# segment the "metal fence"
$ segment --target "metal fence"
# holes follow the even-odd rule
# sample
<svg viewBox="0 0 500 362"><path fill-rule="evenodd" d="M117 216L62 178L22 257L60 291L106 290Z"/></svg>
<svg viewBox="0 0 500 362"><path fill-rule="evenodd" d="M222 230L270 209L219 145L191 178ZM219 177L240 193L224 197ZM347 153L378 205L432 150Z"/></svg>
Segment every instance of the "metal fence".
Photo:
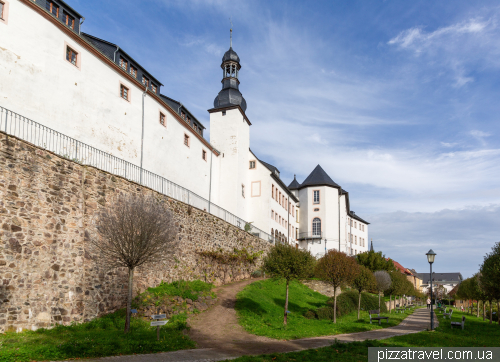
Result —
<svg viewBox="0 0 500 362"><path fill-rule="evenodd" d="M179 201L208 212L243 230L247 229L253 235L270 242L274 242L274 237L256 227L224 209L183 187L160 176L131 163L72 138L0 106L0 130L7 134L15 136L36 146L55 153L66 159L85 165L89 165L140 184Z"/></svg>

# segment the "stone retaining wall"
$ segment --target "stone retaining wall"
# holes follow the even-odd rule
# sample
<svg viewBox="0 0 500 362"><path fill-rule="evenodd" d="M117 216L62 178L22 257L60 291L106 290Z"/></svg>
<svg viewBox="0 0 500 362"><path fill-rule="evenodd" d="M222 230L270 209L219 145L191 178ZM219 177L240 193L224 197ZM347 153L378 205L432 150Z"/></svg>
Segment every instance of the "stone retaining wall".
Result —
<svg viewBox="0 0 500 362"><path fill-rule="evenodd" d="M0 133L0 331L31 329L50 326L57 323L68 324L74 321L86 321L124 306L124 299L127 292L127 276L125 270L108 270L97 264L86 243L84 235L91 222L96 211L119 194L136 193L152 193L165 201L174 214L179 232L180 247L173 255L162 263L138 270L135 279L135 290L141 291L162 281L201 279L218 284L247 277L259 264L247 270L241 269L208 274L197 251L220 249L231 251L235 248L246 248L251 251L267 251L271 244L253 236L214 216L124 179L99 170L70 161L13 137Z"/></svg>

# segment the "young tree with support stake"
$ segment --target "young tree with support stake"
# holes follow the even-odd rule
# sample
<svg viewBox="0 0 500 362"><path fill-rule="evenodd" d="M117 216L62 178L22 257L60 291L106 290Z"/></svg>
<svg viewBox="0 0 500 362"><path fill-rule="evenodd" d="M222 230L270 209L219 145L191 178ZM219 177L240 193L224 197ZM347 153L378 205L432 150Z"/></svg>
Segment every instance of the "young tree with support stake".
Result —
<svg viewBox="0 0 500 362"><path fill-rule="evenodd" d="M378 292L379 298L379 311L381 307L381 294L385 291L390 288L391 284L391 278L388 272L384 270L379 270L374 273L374 276L376 280L376 287Z"/></svg>
<svg viewBox="0 0 500 362"><path fill-rule="evenodd" d="M367 268L361 265L358 266L359 270L358 273L354 279L352 283L352 287L357 290L359 294L358 303L358 313L357 318L359 321L360 317L361 293L372 288L376 285L376 281L374 276L372 272Z"/></svg>
<svg viewBox="0 0 500 362"><path fill-rule="evenodd" d="M492 323L492 302L494 298L497 301L498 313L500 313L500 242L498 242L492 247L492 252L486 255L480 269L481 274L481 278L480 280L482 289L488 297L490 306L490 323ZM500 315L498 318L498 322L500 325Z"/></svg>
<svg viewBox="0 0 500 362"><path fill-rule="evenodd" d="M124 267L128 269L128 286L126 319L124 331L128 332L130 328L130 320L134 271L140 266L164 260L167 254L172 253L176 243L177 228L172 214L163 203L150 196L139 194L119 197L98 213L95 224L95 233L90 238L90 245L94 250L99 261L110 268Z"/></svg>
<svg viewBox="0 0 500 362"><path fill-rule="evenodd" d="M355 259L342 252L331 249L317 263L315 271L316 276L333 286L334 292L334 323L336 323L337 288L351 283L358 273L358 265Z"/></svg>
<svg viewBox="0 0 500 362"><path fill-rule="evenodd" d="M272 248L263 261L263 270L276 279L284 279L286 283L286 291L284 317L284 326L287 327L287 321L289 294L289 287L290 281L306 278L310 276L314 268L315 259L310 253L309 251L298 249L284 243L278 243Z"/></svg>

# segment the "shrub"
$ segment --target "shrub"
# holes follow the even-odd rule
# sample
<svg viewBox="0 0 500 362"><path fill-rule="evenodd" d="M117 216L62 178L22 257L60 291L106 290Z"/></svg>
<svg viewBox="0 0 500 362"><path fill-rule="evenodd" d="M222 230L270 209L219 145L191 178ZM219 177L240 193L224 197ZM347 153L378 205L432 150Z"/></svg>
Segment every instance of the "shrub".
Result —
<svg viewBox="0 0 500 362"><path fill-rule="evenodd" d="M252 278L258 278L262 277L263 274L261 270L255 270L251 275Z"/></svg>
<svg viewBox="0 0 500 362"><path fill-rule="evenodd" d="M333 320L334 317L333 308L329 306L325 307L323 307L319 308L316 312L318 319L328 319Z"/></svg>
<svg viewBox="0 0 500 362"><path fill-rule="evenodd" d="M316 318L316 313L312 310L308 310L304 315L304 317L308 319L312 319Z"/></svg>

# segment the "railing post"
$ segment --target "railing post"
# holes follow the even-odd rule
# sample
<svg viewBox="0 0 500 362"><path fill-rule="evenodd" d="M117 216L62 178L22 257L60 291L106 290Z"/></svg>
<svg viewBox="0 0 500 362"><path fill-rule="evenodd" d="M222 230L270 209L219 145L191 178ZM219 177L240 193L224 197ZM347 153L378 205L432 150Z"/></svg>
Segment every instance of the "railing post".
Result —
<svg viewBox="0 0 500 362"><path fill-rule="evenodd" d="M8 112L10 112L6 109L5 125L5 133L7 133L7 128L8 116Z"/></svg>

